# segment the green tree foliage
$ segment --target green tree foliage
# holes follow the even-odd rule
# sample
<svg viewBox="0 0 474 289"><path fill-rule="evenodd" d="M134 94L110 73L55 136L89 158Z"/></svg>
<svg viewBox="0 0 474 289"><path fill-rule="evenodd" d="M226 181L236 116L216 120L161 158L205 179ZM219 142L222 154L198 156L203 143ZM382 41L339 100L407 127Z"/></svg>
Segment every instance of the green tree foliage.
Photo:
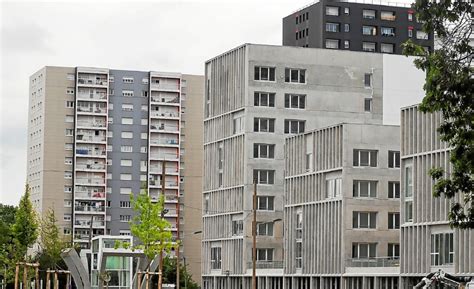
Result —
<svg viewBox="0 0 474 289"><path fill-rule="evenodd" d="M29 247L33 245L36 241L38 236L38 225L35 212L33 208L32 204L30 200L30 190L28 184L25 187L25 193L22 197L20 201L18 209L15 216L15 222L12 227L13 235L15 240L16 250L21 256L25 256Z"/></svg>
<svg viewBox="0 0 474 289"><path fill-rule="evenodd" d="M7 282L12 282L14 275L14 269L15 261L13 253L14 251L14 239L13 235L12 226L15 221L15 216L17 209L16 207L7 205L0 204L0 273L3 277L1 278L6 278Z"/></svg>
<svg viewBox="0 0 474 289"><path fill-rule="evenodd" d="M176 278L177 280L176 271L176 258L165 257L163 264L163 284L176 284ZM198 289L199 285L192 279L192 275L187 271L187 265L180 263L180 288L187 289Z"/></svg>
<svg viewBox="0 0 474 289"><path fill-rule="evenodd" d="M469 37L472 33L470 15L472 7L470 1L453 1L449 0L439 1L417 0L413 7L417 12L417 18L423 22L423 29L428 33L435 33L438 37L435 51L427 52L421 47L409 41L403 45L405 54L418 56L415 61L416 67L426 72L426 81L424 86L425 96L420 107L423 112L439 112L443 115L444 121L438 130L442 139L451 147L450 158L452 170L449 174L441 168L435 168L431 170L430 174L435 181L434 192L435 197L443 195L452 199L453 205L449 213L450 226L461 228L474 228L474 83L472 62L473 58L473 47L469 45Z"/></svg>
<svg viewBox="0 0 474 289"><path fill-rule="evenodd" d="M41 264L41 268L44 269L50 268L53 269L64 269L66 268L61 256L61 251L69 247L70 243L61 233L57 225L57 221L54 210L51 207L41 219L40 234L40 240L39 244L41 249L37 256L37 261Z"/></svg>

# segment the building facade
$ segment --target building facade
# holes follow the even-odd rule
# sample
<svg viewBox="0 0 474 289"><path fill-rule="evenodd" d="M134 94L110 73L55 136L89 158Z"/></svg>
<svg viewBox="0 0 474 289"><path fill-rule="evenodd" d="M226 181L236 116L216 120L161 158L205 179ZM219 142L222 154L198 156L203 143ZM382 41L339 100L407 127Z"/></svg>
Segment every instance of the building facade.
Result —
<svg viewBox="0 0 474 289"><path fill-rule="evenodd" d="M74 242L85 248L89 247L90 236L111 235L130 235L129 221L134 218L129 195L139 193L142 188L146 188L151 198L157 200L159 195L164 192L166 212L165 217L172 225L173 236L180 240L186 231L185 220L189 219L193 230L199 230L201 224L192 222L200 217L200 203L195 200L200 194L200 190L192 187L200 184L201 175L184 170L184 150L198 152L185 157L192 164L201 162L202 142L190 132L202 130L202 122L194 121L197 115L202 115L202 105L186 105L187 99L192 103L201 103L203 93L202 76L171 73L136 71L81 67L45 67L30 77L30 99L28 153L28 182L32 191L32 202L40 214L53 207L64 235L71 235ZM185 242L183 253L189 245L191 253L199 252L199 242ZM199 263L194 262L193 274L198 277L200 270ZM190 176L191 186L186 190L186 176ZM189 131L192 138L188 143L184 134ZM184 206L195 207L184 215ZM161 177L165 180L165 189L161 188ZM165 162L165 173L161 171Z"/></svg>
<svg viewBox="0 0 474 289"><path fill-rule="evenodd" d="M398 288L399 262L400 194L400 177L399 126L391 126L371 124L340 124L287 138L285 148L286 161L284 222L285 226L284 246L285 250L284 263L285 288L340 288L363 289L382 288L393 289Z"/></svg>
<svg viewBox="0 0 474 289"><path fill-rule="evenodd" d="M437 130L443 120L442 115L438 113L430 114L419 111L418 105L402 108L401 115L401 244L401 288L410 288L429 273L441 269L448 273L460 276L472 276L474 272L474 230L450 229L448 215L453 201L442 196L438 198L432 197L434 182L428 174L431 168L440 167L450 174L452 168L450 161L450 149L444 141L443 143ZM462 200L458 194L457 201Z"/></svg>
<svg viewBox="0 0 474 289"><path fill-rule="evenodd" d="M204 114L203 232L202 255L203 288L251 288L252 239L251 220L253 181L257 180L258 209L257 214L257 271L260 286L267 288L282 288L284 251L283 242L282 221L284 214L284 176L285 164L284 139L290 135L343 122L382 124L383 120L385 73L384 55L357 52L246 44L214 58L206 62Z"/></svg>
<svg viewBox="0 0 474 289"><path fill-rule="evenodd" d="M371 1L366 3L357 1L322 0L305 7L289 15L283 19L283 45L318 48L338 49L347 50L385 53L402 54L401 44L409 39L429 50L433 49L434 37L422 31L422 25L416 19L414 10L407 5L403 6L393 6L394 2L375 4Z"/></svg>

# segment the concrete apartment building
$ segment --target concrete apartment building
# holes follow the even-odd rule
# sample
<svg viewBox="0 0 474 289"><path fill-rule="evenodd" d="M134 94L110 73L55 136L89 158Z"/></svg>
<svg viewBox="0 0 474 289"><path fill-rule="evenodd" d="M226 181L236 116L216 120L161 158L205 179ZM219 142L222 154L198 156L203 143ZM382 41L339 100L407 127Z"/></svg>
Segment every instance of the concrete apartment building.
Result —
<svg viewBox="0 0 474 289"><path fill-rule="evenodd" d="M200 195L201 175L197 169L202 162L202 117L203 77L185 74L81 67L44 67L30 77L30 102L28 140L28 183L31 187L33 204L38 212L43 213L50 208L54 209L64 234L72 236L74 242L85 248L89 247L89 233L92 227L92 235L130 235L129 222L133 216L129 194L137 194L145 182L150 196L156 200L161 193L162 163L165 162L165 206L168 211L164 217L172 224L173 235L177 239L184 238L187 232L200 230ZM196 234L192 240L185 240L182 249L184 256L189 252L187 263L195 277L200 276L199 250L200 236ZM184 169L189 164L189 170Z"/></svg>
<svg viewBox="0 0 474 289"><path fill-rule="evenodd" d="M401 44L409 39L429 50L433 49L434 37L422 31L422 24L416 20L415 13L408 3L400 3L385 1L356 1L322 0L306 6L287 16L283 20L283 45L304 47L336 49L397 54L402 54Z"/></svg>
<svg viewBox="0 0 474 289"><path fill-rule="evenodd" d="M401 115L401 243L401 267L401 288L410 288L429 273L441 269L448 273L461 276L472 276L474 272L474 230L451 229L448 220L448 214L452 201L443 197L436 198L432 195L434 183L428 173L431 168L440 167L450 174L452 167L449 160L450 150L446 143L441 141L437 129L443 120L440 113L427 114L420 111L417 105L402 108ZM458 195L456 200L460 200Z"/></svg>
<svg viewBox="0 0 474 289"><path fill-rule="evenodd" d="M285 151L286 161L284 221L285 225L284 248L284 268L285 288L337 288L364 289L380 288L393 289L398 288L399 264L400 190L399 180L400 176L399 127L375 124L340 124L286 138Z"/></svg>
<svg viewBox="0 0 474 289"><path fill-rule="evenodd" d="M419 83L411 80L417 78L416 69L401 56L321 49L310 49L295 47L246 44L222 54L206 62L205 75L204 142L202 268L203 288L251 288L251 234L253 180L257 179L258 201L257 274L261 288L283 288L283 261L284 257L282 221L284 214L284 172L285 166L284 139L291 135L344 122L371 124L385 123L386 111L401 106L396 102L405 98L405 92L412 98L416 95L411 92L421 90ZM404 83L403 91L393 84L391 78Z"/></svg>

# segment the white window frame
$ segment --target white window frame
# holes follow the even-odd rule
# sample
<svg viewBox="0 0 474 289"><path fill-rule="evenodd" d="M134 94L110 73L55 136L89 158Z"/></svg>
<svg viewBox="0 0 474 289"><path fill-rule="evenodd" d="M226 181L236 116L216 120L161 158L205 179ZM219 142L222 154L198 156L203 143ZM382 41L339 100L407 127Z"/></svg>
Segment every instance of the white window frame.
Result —
<svg viewBox="0 0 474 289"><path fill-rule="evenodd" d="M257 184L264 185L273 185L275 182L275 170L261 169L254 169L253 172L253 177Z"/></svg>
<svg viewBox="0 0 474 289"><path fill-rule="evenodd" d="M126 153L132 153L133 151L133 146L129 145L122 145L121 148L121 152Z"/></svg>
<svg viewBox="0 0 474 289"><path fill-rule="evenodd" d="M325 11L325 15L330 16L339 16L340 12L339 11L339 7L335 6L326 6Z"/></svg>
<svg viewBox="0 0 474 289"><path fill-rule="evenodd" d="M130 159L121 159L120 165L124 167L132 167L133 163L134 162Z"/></svg>
<svg viewBox="0 0 474 289"><path fill-rule="evenodd" d="M254 106L259 107L275 107L275 93L263 92L254 92Z"/></svg>
<svg viewBox="0 0 474 289"><path fill-rule="evenodd" d="M274 249L272 248L257 248L257 255L256 257L257 261L264 262L272 262L274 259ZM263 254L264 258L260 258L262 257Z"/></svg>
<svg viewBox="0 0 474 289"><path fill-rule="evenodd" d="M389 212L388 215L388 229L391 230L396 230L400 229L400 213L398 212ZM391 222L392 226L391 228L390 224ZM397 217L398 215L398 219L397 221Z"/></svg>
<svg viewBox="0 0 474 289"><path fill-rule="evenodd" d="M285 83L300 84L306 84L307 82L307 78L306 69L296 68L285 68ZM296 71L296 79L297 80L293 79L293 75Z"/></svg>
<svg viewBox="0 0 474 289"><path fill-rule="evenodd" d="M257 210L260 211L274 211L275 209L274 200L275 202L275 197L273 196L257 196Z"/></svg>
<svg viewBox="0 0 474 289"><path fill-rule="evenodd" d="M331 22L326 22L325 29L326 32L339 32L340 28L340 24L339 23Z"/></svg>
<svg viewBox="0 0 474 289"><path fill-rule="evenodd" d="M398 181L389 181L388 184L388 198L391 199L400 199L400 182ZM397 189L398 187L398 191L397 193ZM390 195L391 193L392 195L392 196ZM398 198L397 196L398 193Z"/></svg>
<svg viewBox="0 0 474 289"><path fill-rule="evenodd" d="M353 156L355 159L355 155L357 152L357 162L354 158L353 160L353 166L356 167L377 167L378 165L378 150L364 149L354 149L353 152ZM361 164L361 154L363 153L368 153L368 163L366 164ZM372 166L372 160L375 156L375 166Z"/></svg>
<svg viewBox="0 0 474 289"><path fill-rule="evenodd" d="M133 139L133 132L129 131L122 131L121 134L121 138L124 139Z"/></svg>
<svg viewBox="0 0 474 289"><path fill-rule="evenodd" d="M285 119L284 122L284 133L287 134L295 134L304 133L305 129L305 123L307 123L303 120L287 119ZM296 123L297 125L297 132L293 131L293 124Z"/></svg>
<svg viewBox="0 0 474 289"><path fill-rule="evenodd" d="M365 42L361 43L363 44L362 50L365 51L372 52L376 52L376 43L374 42ZM370 49L369 47L370 45Z"/></svg>
<svg viewBox="0 0 474 289"><path fill-rule="evenodd" d="M133 118L127 117L122 117L121 120L121 124L124 125L133 125L134 121L133 123Z"/></svg>
<svg viewBox="0 0 474 289"><path fill-rule="evenodd" d="M353 211L353 212L352 216L353 218L353 224L352 228L354 229L375 230L377 229L377 218L378 213L376 212L355 211ZM366 221L367 219L367 223L366 225L361 223L362 221L362 217L364 214Z"/></svg>
<svg viewBox="0 0 474 289"><path fill-rule="evenodd" d="M254 71L254 80L257 81L275 82L276 80L276 69L275 67L267 66L255 66ZM268 77L266 78L262 78L262 71L265 71L265 69ZM258 74L257 72L258 69Z"/></svg>
<svg viewBox="0 0 474 289"><path fill-rule="evenodd" d="M325 48L330 49L339 49L339 40L335 39L326 39L325 42Z"/></svg>
<svg viewBox="0 0 474 289"><path fill-rule="evenodd" d="M261 132L274 133L275 131L275 119L273 118L254 118L254 132ZM262 129L262 124L265 124L266 128ZM259 124L257 125L256 121Z"/></svg>
<svg viewBox="0 0 474 289"><path fill-rule="evenodd" d="M123 103L121 107L122 107L122 111L133 111L134 107L133 104L125 103Z"/></svg>
<svg viewBox="0 0 474 289"><path fill-rule="evenodd" d="M133 97L134 95L134 91L132 90L122 90L122 96L125 97Z"/></svg>
<svg viewBox="0 0 474 289"><path fill-rule="evenodd" d="M123 77L122 79L123 83L134 83L134 78L132 77Z"/></svg>
<svg viewBox="0 0 474 289"><path fill-rule="evenodd" d="M132 193L132 189L127 187L121 187L120 190L120 194L126 195L130 195Z"/></svg>
<svg viewBox="0 0 474 289"><path fill-rule="evenodd" d="M306 107L306 95L302 94L285 94L284 99L284 107L290 109L305 109Z"/></svg>
<svg viewBox="0 0 474 289"><path fill-rule="evenodd" d="M275 158L275 149L276 145L275 144L255 143L254 142L253 152L253 156L254 158L273 159ZM261 151L265 150L264 151L264 152Z"/></svg>

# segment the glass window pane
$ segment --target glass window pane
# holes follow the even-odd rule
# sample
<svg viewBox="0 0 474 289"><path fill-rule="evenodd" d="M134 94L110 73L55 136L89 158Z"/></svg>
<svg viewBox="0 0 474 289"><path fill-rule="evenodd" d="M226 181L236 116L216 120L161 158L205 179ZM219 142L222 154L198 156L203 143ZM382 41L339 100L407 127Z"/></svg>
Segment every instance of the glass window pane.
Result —
<svg viewBox="0 0 474 289"><path fill-rule="evenodd" d="M368 166L369 164L369 152L367 151L360 151L360 164L358 165L363 166Z"/></svg>
<svg viewBox="0 0 474 289"><path fill-rule="evenodd" d="M305 83L305 70L300 70L300 83Z"/></svg>
<svg viewBox="0 0 474 289"><path fill-rule="evenodd" d="M261 80L268 80L268 68L261 68Z"/></svg>
<svg viewBox="0 0 474 289"><path fill-rule="evenodd" d="M270 68L270 81L275 81L275 68Z"/></svg>
<svg viewBox="0 0 474 289"><path fill-rule="evenodd" d="M298 72L300 71L296 70L291 70L291 82L298 82Z"/></svg>
<svg viewBox="0 0 474 289"><path fill-rule="evenodd" d="M255 72L255 76L254 78L255 80L259 80L260 78L260 69L259 67L255 67L254 74Z"/></svg>

